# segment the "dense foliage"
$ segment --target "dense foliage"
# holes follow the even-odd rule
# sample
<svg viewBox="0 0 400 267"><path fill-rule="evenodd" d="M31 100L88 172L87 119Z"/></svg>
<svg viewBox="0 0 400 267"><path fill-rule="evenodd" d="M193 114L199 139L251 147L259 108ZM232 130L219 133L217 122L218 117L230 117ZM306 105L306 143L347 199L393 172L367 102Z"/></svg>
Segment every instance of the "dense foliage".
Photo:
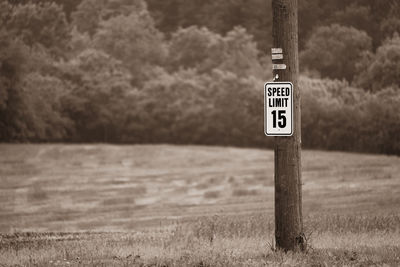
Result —
<svg viewBox="0 0 400 267"><path fill-rule="evenodd" d="M166 0L161 2L154 0L62 0L56 1L0 0L0 142L58 142L169 143L271 147L274 139L263 136L263 83L271 78L269 50L271 46L271 1L260 0L200 1ZM400 4L392 0L373 1L303 0L299 2L300 63L303 74L300 85L302 92L302 115L303 145L308 148L335 149L381 153L400 154L400 100L399 96L400 70L400 39L397 33L400 29Z"/></svg>

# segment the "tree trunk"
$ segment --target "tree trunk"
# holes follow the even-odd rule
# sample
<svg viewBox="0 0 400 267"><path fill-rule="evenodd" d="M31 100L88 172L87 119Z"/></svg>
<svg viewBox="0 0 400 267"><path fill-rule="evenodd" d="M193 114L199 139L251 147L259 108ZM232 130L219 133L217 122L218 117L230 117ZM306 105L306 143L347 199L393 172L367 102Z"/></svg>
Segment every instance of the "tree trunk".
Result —
<svg viewBox="0 0 400 267"><path fill-rule="evenodd" d="M302 204L301 159L301 122L300 99L300 91L298 85L298 74L299 70L298 57L298 0L272 0L273 18L273 40L274 48L282 48L283 52L283 59L273 63L286 64L287 68L284 70L274 70L273 75L279 74L278 82L291 82L293 85L293 120L294 124L293 135L288 137L275 137L275 235L277 248L287 251L305 250L305 237L303 233Z"/></svg>

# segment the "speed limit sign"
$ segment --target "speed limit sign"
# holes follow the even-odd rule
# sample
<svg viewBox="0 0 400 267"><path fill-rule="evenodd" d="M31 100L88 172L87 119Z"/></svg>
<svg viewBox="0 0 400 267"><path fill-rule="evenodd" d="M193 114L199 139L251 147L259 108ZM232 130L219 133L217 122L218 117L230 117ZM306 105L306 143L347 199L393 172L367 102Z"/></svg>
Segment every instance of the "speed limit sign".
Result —
<svg viewBox="0 0 400 267"><path fill-rule="evenodd" d="M291 136L293 133L293 84L289 82L272 82L270 83L266 83L264 87L264 131L267 136Z"/></svg>

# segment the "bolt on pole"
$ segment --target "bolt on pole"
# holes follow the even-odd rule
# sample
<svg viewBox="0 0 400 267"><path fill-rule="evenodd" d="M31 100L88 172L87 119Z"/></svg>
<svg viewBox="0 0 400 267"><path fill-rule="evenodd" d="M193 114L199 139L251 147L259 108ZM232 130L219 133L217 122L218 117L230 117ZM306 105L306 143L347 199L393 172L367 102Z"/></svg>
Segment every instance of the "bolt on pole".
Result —
<svg viewBox="0 0 400 267"><path fill-rule="evenodd" d="M273 69L273 77L278 78L277 82L291 82L293 86L293 136L275 137L275 238L277 248L287 251L301 251L305 249L306 241L303 232L302 205L301 159L301 124L300 93L298 82L299 65L298 60L298 0L272 0L273 20L273 47L282 49L283 57L278 63L287 65L285 69Z"/></svg>

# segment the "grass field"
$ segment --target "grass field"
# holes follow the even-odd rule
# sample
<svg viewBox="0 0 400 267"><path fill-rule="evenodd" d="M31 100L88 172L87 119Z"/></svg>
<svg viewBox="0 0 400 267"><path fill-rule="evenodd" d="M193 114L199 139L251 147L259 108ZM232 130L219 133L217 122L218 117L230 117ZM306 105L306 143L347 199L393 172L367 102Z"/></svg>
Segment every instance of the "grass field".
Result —
<svg viewBox="0 0 400 267"><path fill-rule="evenodd" d="M72 266L217 266L312 265L319 266L364 265L400 266L400 157L317 151L303 151L303 194L305 225L309 248L305 254L275 252L273 241L273 151L217 147L153 145L127 146L97 145L10 145L2 144L0 151L0 266Z"/></svg>

